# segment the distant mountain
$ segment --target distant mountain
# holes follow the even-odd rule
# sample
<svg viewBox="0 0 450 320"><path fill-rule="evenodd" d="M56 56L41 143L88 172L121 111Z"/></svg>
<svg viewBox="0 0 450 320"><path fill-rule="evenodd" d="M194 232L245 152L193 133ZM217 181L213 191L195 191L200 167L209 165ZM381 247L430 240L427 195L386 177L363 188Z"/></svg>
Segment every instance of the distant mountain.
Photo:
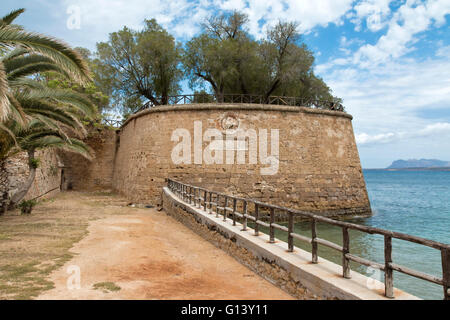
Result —
<svg viewBox="0 0 450 320"><path fill-rule="evenodd" d="M408 160L397 160L392 163L387 169L393 169L414 168L422 168L443 167L450 167L450 162L434 159L410 159Z"/></svg>

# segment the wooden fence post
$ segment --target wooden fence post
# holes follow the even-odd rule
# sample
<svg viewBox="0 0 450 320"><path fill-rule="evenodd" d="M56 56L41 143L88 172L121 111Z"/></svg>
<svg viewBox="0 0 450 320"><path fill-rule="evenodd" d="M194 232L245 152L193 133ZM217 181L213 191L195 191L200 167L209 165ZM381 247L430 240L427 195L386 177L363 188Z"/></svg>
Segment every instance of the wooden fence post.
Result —
<svg viewBox="0 0 450 320"><path fill-rule="evenodd" d="M228 198L229 197L225 196L224 206L223 213L223 221L226 221L227 216L227 212Z"/></svg>
<svg viewBox="0 0 450 320"><path fill-rule="evenodd" d="M343 273L343 277L349 279L351 278L350 271L350 261L346 256L347 252L348 254L350 250L350 241L349 237L348 228L343 226L342 230L343 234L343 244L342 261Z"/></svg>
<svg viewBox="0 0 450 320"><path fill-rule="evenodd" d="M193 202L195 208L197 205L197 193L198 189L194 187L193 190Z"/></svg>
<svg viewBox="0 0 450 320"><path fill-rule="evenodd" d="M294 239L292 235L294 229L293 212L289 211L288 212L288 250L289 252L293 252L294 250Z"/></svg>
<svg viewBox="0 0 450 320"><path fill-rule="evenodd" d="M212 212L212 192L210 192L209 195L209 214L213 213Z"/></svg>
<svg viewBox="0 0 450 320"><path fill-rule="evenodd" d="M317 236L316 225L316 220L313 218L311 222L311 228L312 236L311 240L312 250L312 263L316 264L317 262L318 264L318 246L316 240Z"/></svg>
<svg viewBox="0 0 450 320"><path fill-rule="evenodd" d="M236 214L237 199L235 198L233 198L233 212L232 210L233 217L232 215L233 221L233 226L236 226L236 217L235 212Z"/></svg>
<svg viewBox="0 0 450 320"><path fill-rule="evenodd" d="M447 249L443 248L442 250L441 248L442 268L443 282L444 296L444 300L450 300L450 249L446 248Z"/></svg>
<svg viewBox="0 0 450 320"><path fill-rule="evenodd" d="M207 192L208 191L204 190L204 203L203 208L204 206L204 211L207 212Z"/></svg>
<svg viewBox="0 0 450 320"><path fill-rule="evenodd" d="M220 204L219 205L220 195L218 194L216 194L216 202L215 200L216 204L216 217L219 217L219 210L218 208Z"/></svg>
<svg viewBox="0 0 450 320"><path fill-rule="evenodd" d="M254 232L255 236L259 236L259 225L257 221L258 221L259 217L259 205L255 203L255 223Z"/></svg>
<svg viewBox="0 0 450 320"><path fill-rule="evenodd" d="M275 236L274 232L275 230L272 224L275 222L275 217L274 208L272 207L271 206L270 211L270 243L275 243Z"/></svg>
<svg viewBox="0 0 450 320"><path fill-rule="evenodd" d="M199 188L196 188L196 195L195 197L197 201L197 207L200 208L201 206L200 190Z"/></svg>
<svg viewBox="0 0 450 320"><path fill-rule="evenodd" d="M385 263L385 296L389 298L394 298L393 274L393 270L390 265L392 262L392 237L388 235L384 235L384 241L385 249L384 247Z"/></svg>
<svg viewBox="0 0 450 320"><path fill-rule="evenodd" d="M244 200L243 205L243 227L242 231L246 231L247 229L247 202L248 201Z"/></svg>

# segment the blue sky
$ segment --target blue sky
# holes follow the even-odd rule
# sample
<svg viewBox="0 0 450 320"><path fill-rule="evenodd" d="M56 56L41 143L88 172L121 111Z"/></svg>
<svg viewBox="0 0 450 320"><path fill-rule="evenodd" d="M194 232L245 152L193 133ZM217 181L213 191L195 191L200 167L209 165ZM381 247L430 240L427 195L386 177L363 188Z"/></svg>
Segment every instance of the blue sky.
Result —
<svg viewBox="0 0 450 320"><path fill-rule="evenodd" d="M28 10L17 21L28 29L61 38L73 46L81 46L94 50L96 42L106 40L110 32L116 31L125 25L134 28L141 28L144 18L155 18L175 36L178 41L182 42L199 32L201 21L221 10L238 9L250 15L249 31L256 38L264 37L265 29L280 20L297 21L304 41L315 54L316 59L315 70L331 87L335 95L343 98L347 111L354 116L353 125L363 168L387 167L393 160L401 158L435 158L450 161L450 0L407 1L373 0L284 0L201 0L197 1L131 0L2 0L3 13L22 6Z"/></svg>

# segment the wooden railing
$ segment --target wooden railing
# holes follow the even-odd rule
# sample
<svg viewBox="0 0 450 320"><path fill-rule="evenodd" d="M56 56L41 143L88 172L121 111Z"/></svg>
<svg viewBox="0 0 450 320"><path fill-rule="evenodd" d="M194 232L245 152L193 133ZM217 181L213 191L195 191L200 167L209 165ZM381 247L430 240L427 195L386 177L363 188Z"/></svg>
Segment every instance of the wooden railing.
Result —
<svg viewBox="0 0 450 320"><path fill-rule="evenodd" d="M263 226L269 228L270 243L275 243L275 230L280 230L287 233L287 248L291 253L294 249L294 238L311 244L312 263L318 263L318 245L322 245L342 253L342 274L344 278L351 278L350 261L384 271L385 297L394 298L393 272L396 271L443 286L445 300L450 300L450 245L402 233L396 232L335 220L311 213L264 203L254 200L231 196L176 181L171 179L167 179L169 189L184 201L198 207L211 214L215 213L217 217L223 216L224 221L231 219L234 226L236 222L239 218L243 226L243 231L247 230L248 221L254 222L254 235L259 235L259 227ZM394 263L392 257L392 238L404 240L436 249L441 252L442 270L442 278L431 275ZM349 233L350 229L370 234L384 235L384 263L374 262L350 253L350 240ZM316 229L317 221L342 228L342 246L318 237ZM304 236L294 232L294 220L297 216L310 220L311 237ZM287 214L287 226L275 223L275 214ZM269 210L267 215L261 216L261 209Z"/></svg>
<svg viewBox="0 0 450 320"><path fill-rule="evenodd" d="M106 125L109 126L116 128L122 127L121 126L123 122L122 120L110 119L109 119L106 118L101 121Z"/></svg>
<svg viewBox="0 0 450 320"><path fill-rule="evenodd" d="M266 97L262 95L240 94L228 94L218 95L212 94L200 93L198 94L177 95L169 96L164 102L161 98L156 100L160 102L160 105L194 104L197 103L235 103L258 104L280 105L305 107L338 111L344 111L344 107L340 102L313 99L309 99L297 97L277 96L272 96ZM156 105L154 102L149 101L136 111L137 112L151 108Z"/></svg>

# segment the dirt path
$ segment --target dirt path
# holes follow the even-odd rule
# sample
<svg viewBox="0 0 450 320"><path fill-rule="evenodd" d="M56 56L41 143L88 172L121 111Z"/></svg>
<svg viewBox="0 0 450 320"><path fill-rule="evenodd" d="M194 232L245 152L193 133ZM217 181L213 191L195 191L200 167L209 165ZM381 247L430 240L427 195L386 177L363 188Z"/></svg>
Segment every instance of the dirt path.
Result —
<svg viewBox="0 0 450 320"><path fill-rule="evenodd" d="M40 295L37 299L292 299L292 297L246 268L224 252L207 242L187 228L164 213L151 209L139 209L114 205L108 206L108 195L98 196L92 195L84 199L98 205L96 207L103 218L91 221L88 228L89 234L70 250L76 255L63 266L52 273L49 280L55 283L55 288ZM80 288L69 289L67 282L73 285L77 268L80 270ZM116 212L120 209L120 214L108 215L108 210ZM96 284L104 287L95 289Z"/></svg>

